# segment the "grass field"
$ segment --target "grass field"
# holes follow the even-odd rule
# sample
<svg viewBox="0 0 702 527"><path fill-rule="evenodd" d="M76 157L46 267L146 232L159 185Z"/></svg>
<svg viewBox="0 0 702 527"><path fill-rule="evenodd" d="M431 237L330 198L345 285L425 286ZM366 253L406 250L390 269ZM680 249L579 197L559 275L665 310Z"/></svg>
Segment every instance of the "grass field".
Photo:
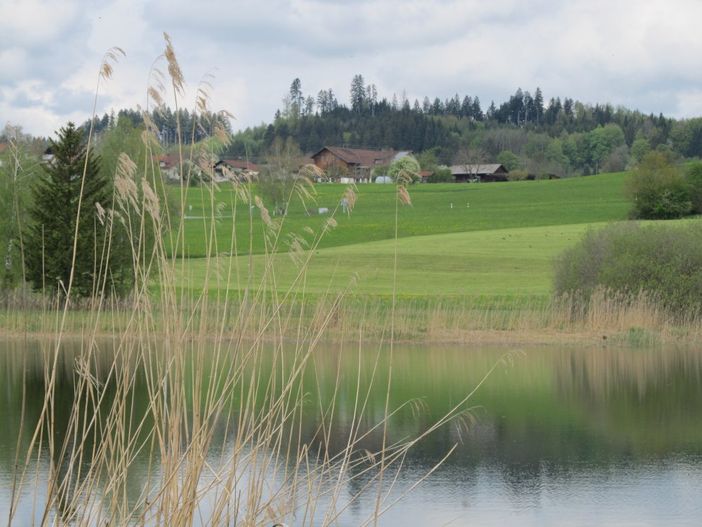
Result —
<svg viewBox="0 0 702 527"><path fill-rule="evenodd" d="M401 297L450 297L459 296L524 297L544 297L550 294L553 258L565 248L576 242L587 229L603 224L576 224L539 227L500 229L411 237L398 240L397 291ZM384 240L318 250L311 260L305 276L305 292L317 295L330 291L337 292L347 286L355 276L356 282L353 288L354 293L382 296L391 296L393 284L394 240ZM241 256L236 258L218 257L209 262L213 290L220 289L225 279L230 268L234 277L238 268L242 277L248 268L248 257ZM274 256L274 271L277 289L286 290L298 274L298 268L287 253ZM205 259L190 259L179 279L183 286L203 284L209 265ZM256 283L260 282L265 265L265 256L259 255L252 259Z"/></svg>
<svg viewBox="0 0 702 527"><path fill-rule="evenodd" d="M588 228L626 218L629 204L623 194L624 172L561 180L462 185L448 184L411 186L412 206L400 209L398 236L397 292L400 297L420 298L459 297L544 298L550 295L553 258L564 249L576 242ZM306 270L304 281L305 292L317 295L342 290L355 278L354 293L384 297L392 295L395 242L394 238L394 185L361 185L357 188L358 200L351 216L337 213L338 226L326 234ZM266 261L259 210L251 210L251 228L247 206L234 208L235 192L228 188L220 188L211 196L205 188L191 188L187 198L186 236L187 258L178 275L179 284L185 288L198 288L208 276L211 291L222 291L229 281L229 290L242 290L247 284L249 263L253 268L251 286L261 283ZM318 231L329 215L307 215L301 203L295 201L284 221L279 252L273 260L275 284L269 284L266 289L286 290L298 275L298 268L285 251L287 234L293 232L311 238L304 227ZM345 185L317 185L316 208L325 207L332 211L340 201ZM254 236L252 260L247 256L230 257L232 234L236 234L238 254L247 253L250 227ZM212 253L223 255L208 261L204 257L210 232L215 234L217 243ZM213 206L218 212L214 227L209 219Z"/></svg>
<svg viewBox="0 0 702 527"><path fill-rule="evenodd" d="M409 187L413 205L401 210L398 235L402 238L414 236L544 226L580 224L625 219L630 205L622 193L626 173L617 173L550 181L528 181L491 184L426 184ZM211 232L216 236L216 245L211 254L230 252L232 233L236 233L237 253L247 252L249 245L249 213L247 206L239 204L234 213L235 191L223 186L212 195L202 187L188 189L185 225L185 255L189 257L205 257ZM366 184L357 187L358 200L351 217L337 213L338 227L326 235L320 247L334 247L394 238L394 186ZM328 215L308 215L300 202L294 200L284 222L282 240L291 232L302 233L305 226L318 231ZM328 208L331 212L337 206L346 186L333 184L318 184L316 204L308 204L309 209ZM254 231L253 253L261 253L264 249L262 231L263 227L258 210L251 210ZM211 220L213 207L217 211L213 229ZM174 196L180 190L173 188Z"/></svg>

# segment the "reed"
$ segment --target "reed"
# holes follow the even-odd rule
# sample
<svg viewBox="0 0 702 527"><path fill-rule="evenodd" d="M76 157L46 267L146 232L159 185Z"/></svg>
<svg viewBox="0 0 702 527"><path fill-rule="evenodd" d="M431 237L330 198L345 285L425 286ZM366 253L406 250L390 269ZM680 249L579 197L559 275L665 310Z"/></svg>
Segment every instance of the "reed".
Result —
<svg viewBox="0 0 702 527"><path fill-rule="evenodd" d="M436 344L443 343L502 343L506 344L589 343L607 341L617 345L670 344L693 346L702 340L702 319L698 312L673 313L666 310L654 295L642 293L631 296L599 289L587 300L566 295L554 298L498 298L396 299L394 341ZM242 338L251 340L259 333L256 329L267 322L267 317L277 309L283 321L281 337L288 341L294 340L300 327L318 333L325 342L339 342L362 333L369 344L387 339L392 307L388 298L355 295L351 292L342 296L291 295L284 303L276 305L271 295L260 296L258 310L248 313L249 326L240 328ZM149 308L155 335L161 335L167 325L163 318L179 317L184 325L194 322L206 325L197 332L189 328L183 332L191 339L199 335L211 341L223 325L236 324L242 312L250 308L236 297L225 303L215 298L208 300L206 314L200 310L197 298L183 295L177 311L164 311L156 302ZM4 297L4 308L0 310L0 324L5 338L20 338L49 334L56 323L55 302L30 294L15 292ZM125 331L132 317L131 300L111 299L109 315L93 321L89 301L77 301L66 317L64 331L72 336L84 334L90 328L102 337ZM259 336L265 342L271 341L270 334L266 332Z"/></svg>
<svg viewBox="0 0 702 527"><path fill-rule="evenodd" d="M125 229L131 251L134 287L130 298L117 298L110 294L108 275L103 271L96 281L95 294L87 300L75 297L72 275L60 299L19 292L4 298L3 327L12 332L42 334L44 402L36 414L22 411L8 524L67 525L270 525L284 521L300 525L332 525L361 496L372 491L377 505L363 524L373 525L398 496L393 491L407 450L434 430L463 415L465 400L415 438L393 437L388 423L401 408L386 406L382 415L369 415L368 398L373 385L392 390L391 378L373 378L369 384L357 379L350 428L342 445L332 440L337 398L336 390L318 402L319 415L310 423L304 412L310 379L318 346L331 331L344 340L354 338L359 351L365 344L370 312L350 325L345 305L348 291L309 299L304 288L309 261L324 236L336 226L335 211L317 231L305 230L288 247L298 274L289 288L279 291L271 258L254 274L253 262L223 266L214 258L208 259L204 279L194 295L179 288L175 279L185 262L176 256L184 243L183 219L188 192L200 192L212 211L209 224L216 225L215 185L188 186L194 170L211 172L214 149L227 143L229 136L212 121L212 142L184 151L182 137L192 131L178 129L181 165L180 211L165 206L159 169L153 161L158 153L157 131L144 112L143 167L122 153L115 168L114 209L101 212L108 241L117 229ZM146 107L163 105L169 94L175 107L182 107L185 82L171 39L166 35L166 49L151 73ZM278 252L284 218L272 218L250 181L233 180L236 199L231 213L249 215L249 241L253 236L253 214L261 217L266 254ZM220 247L214 226L204 234L208 254L238 253L235 231L227 247ZM116 48L106 54L97 78L96 98L123 52ZM210 105L206 81L198 90L195 111L206 115ZM393 310L389 323L397 329L379 334L382 342L408 330ZM299 177L288 197L312 198L307 180ZM103 270L113 248L108 244L96 251L95 269ZM65 345L77 336L79 351L68 355ZM347 204L356 201L351 187L345 193ZM400 187L398 198L408 202L406 190ZM70 397L62 389L70 378ZM74 268L78 245L73 243ZM25 378L23 390L31 389Z"/></svg>

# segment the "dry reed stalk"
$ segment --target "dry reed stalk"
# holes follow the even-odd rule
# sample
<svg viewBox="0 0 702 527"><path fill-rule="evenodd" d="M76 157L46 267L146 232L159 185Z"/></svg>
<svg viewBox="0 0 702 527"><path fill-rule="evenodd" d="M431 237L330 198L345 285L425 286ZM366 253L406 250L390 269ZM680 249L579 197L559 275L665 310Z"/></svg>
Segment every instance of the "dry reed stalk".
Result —
<svg viewBox="0 0 702 527"><path fill-rule="evenodd" d="M183 215L188 192L181 185L180 222L159 204L157 167L148 161L140 169L124 154L120 159L115 188L115 211L98 211L103 229L112 230L121 217L132 247L135 286L132 297L125 304L115 303L107 290L106 261L110 258L111 245L96 250L96 295L81 313L69 310L70 302L46 312L45 322L56 318L54 334L45 362L46 399L17 476L8 523L13 523L24 483L40 478L40 464L32 461L46 450L49 464L45 502L35 504L40 524L191 525L207 503L208 524L258 525L298 516L304 525L331 525L349 505L343 492L352 479L366 478L363 488L381 487L385 477L393 485L411 442L390 443L387 422L400 410L385 405L385 412L370 430L364 429L371 387L364 393L358 384L350 433L341 449L333 444L340 369L330 398L319 401L321 412L318 429L309 437L303 437L306 372L310 371L316 349L332 324L346 332L345 320L338 320L347 292L325 298L318 304L304 304L297 315L289 306L294 294L305 296L306 269L324 234L335 227L334 213L306 246L297 240L295 254L299 270L291 288L280 295L272 261L280 242L281 223L266 220L265 205L257 203L268 229L268 254L259 284L252 283L253 268L246 269L248 285L234 307L228 295L234 275L239 286L239 269L222 269L208 256L204 278L195 297L187 296L176 288L176 268L182 265L175 256L184 250ZM72 364L73 398L64 429L56 412L58 369L69 321L82 328L84 345ZM176 109L184 90L184 81L170 38L166 34L166 59ZM219 253L219 243L213 227L216 212L214 187L200 188L211 207L210 230L206 230L207 255ZM136 496L128 490L136 462L145 456L150 462ZM383 437L381 450L369 454L360 449L365 439L380 431ZM154 124L148 122L143 146L146 159L153 159ZM105 349L98 337L102 330L114 331L113 349ZM308 184L303 180L293 189L297 197L309 199ZM255 200L250 184L237 192L246 204ZM150 87L147 94L159 107L164 101L160 89ZM385 496L380 490L373 522L386 509ZM211 285L228 292L214 303L209 294ZM110 78L112 54L100 70L100 79ZM163 225L175 231L169 256ZM206 90L199 90L198 111L206 110ZM206 160L208 152L190 148L190 157ZM344 195L351 208L356 198L351 188ZM155 295L149 284L155 275L160 285ZM145 232L154 231L153 245L146 243ZM308 325L305 313L312 308L312 325ZM184 158L182 139L178 145L181 162ZM220 449L216 465L211 450ZM143 186L135 185L138 170ZM236 255L235 241L227 248ZM226 140L221 129L214 136ZM191 173L180 178L187 185ZM409 331L411 322L397 330ZM66 287L70 301L72 281ZM393 321L390 342L397 327ZM296 335L291 344L285 337Z"/></svg>

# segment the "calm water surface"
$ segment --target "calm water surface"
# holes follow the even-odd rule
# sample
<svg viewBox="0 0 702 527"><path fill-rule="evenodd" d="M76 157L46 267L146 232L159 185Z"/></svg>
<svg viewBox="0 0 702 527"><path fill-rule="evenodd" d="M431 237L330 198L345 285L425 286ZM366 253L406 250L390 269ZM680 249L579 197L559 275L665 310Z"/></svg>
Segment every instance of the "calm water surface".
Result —
<svg viewBox="0 0 702 527"><path fill-rule="evenodd" d="M702 352L670 349L655 350L603 348L547 348L522 350L497 349L404 347L394 350L392 406L417 397L423 403L400 413L391 425L397 438L416 435L470 391L493 365L500 364L470 401L470 419L443 428L412 450L394 494L398 497L426 473L457 443L458 447L450 458L416 489L382 517L380 526L588 526L702 526ZM43 365L37 342L0 341L0 524L6 521L20 426L22 383L27 386L25 414L29 420L39 414L43 400ZM330 396L339 364L342 374L335 431L339 445L344 442L360 358L356 352L332 348L320 351L314 364L321 381L309 398L309 430L317 424L319 411L314 401ZM61 369L57 406L70 407L72 395L72 351L68 345ZM358 526L375 507L374 493L352 505L339 520L340 526ZM386 391L381 386L371 391L368 425L382 417ZM32 504L29 496L21 502L15 525L32 524ZM377 350L362 353L361 378L368 383ZM377 375L387 375L388 365L382 353ZM135 496L139 487L139 459L134 475ZM376 447L377 438L369 438L368 448ZM358 489L348 488L349 497Z"/></svg>

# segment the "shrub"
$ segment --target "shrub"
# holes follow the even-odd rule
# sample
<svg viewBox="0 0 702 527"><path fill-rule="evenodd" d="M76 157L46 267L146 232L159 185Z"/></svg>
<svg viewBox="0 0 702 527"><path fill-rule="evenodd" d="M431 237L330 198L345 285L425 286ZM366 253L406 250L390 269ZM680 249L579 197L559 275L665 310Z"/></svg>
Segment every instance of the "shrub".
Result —
<svg viewBox="0 0 702 527"><path fill-rule="evenodd" d="M503 150L497 157L497 162L501 164L510 172L516 170L519 166L519 160L518 156L509 150Z"/></svg>
<svg viewBox="0 0 702 527"><path fill-rule="evenodd" d="M420 179L420 168L419 164L414 157L407 155L407 156L397 159L390 164L387 174L394 182L415 183Z"/></svg>
<svg viewBox="0 0 702 527"><path fill-rule="evenodd" d="M646 154L627 182L627 192L633 202L632 217L639 219L664 219L679 218L691 213L693 209L690 193L690 189L686 179L678 168L665 153L655 151Z"/></svg>
<svg viewBox="0 0 702 527"><path fill-rule="evenodd" d="M688 185L692 207L692 212L695 214L702 214L702 162L696 162L689 166L686 172L686 180Z"/></svg>
<svg viewBox="0 0 702 527"><path fill-rule="evenodd" d="M603 229L587 233L578 245L564 252L555 262L554 293L559 296L567 294L586 301L596 289L604 289L608 291L633 297L641 293L645 293L671 311L699 310L702 306L702 233L699 224L679 225L655 225L643 226L633 222L610 225Z"/></svg>
<svg viewBox="0 0 702 527"><path fill-rule="evenodd" d="M526 180L528 177L528 172L523 170L514 170L509 172L507 176L509 181L517 181Z"/></svg>
<svg viewBox="0 0 702 527"><path fill-rule="evenodd" d="M453 182L454 178L449 167L444 166L440 166L435 169L432 174L428 177L427 181L430 183Z"/></svg>

